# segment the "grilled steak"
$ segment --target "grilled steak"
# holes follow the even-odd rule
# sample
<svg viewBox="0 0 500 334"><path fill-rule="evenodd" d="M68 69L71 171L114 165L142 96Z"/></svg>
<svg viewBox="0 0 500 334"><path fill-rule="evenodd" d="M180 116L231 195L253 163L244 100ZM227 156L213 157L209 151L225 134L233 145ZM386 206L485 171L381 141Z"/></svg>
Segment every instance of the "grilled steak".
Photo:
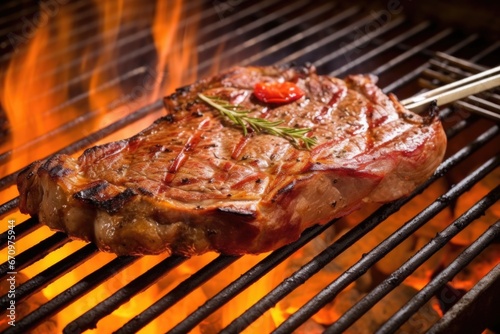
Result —
<svg viewBox="0 0 500 334"><path fill-rule="evenodd" d="M447 139L437 117L422 117L404 109L393 95L386 96L376 86L372 76L354 75L342 80L316 74L313 67L238 67L180 89L164 99L168 114L132 138L87 149L78 159L63 155L56 155L45 161L35 162L18 175L21 212L37 215L42 222L73 237L95 242L101 250L124 254L155 254L166 251L186 255L200 254L211 250L230 254L257 253L272 250L296 240L306 228L348 214L366 202L387 202L405 195L430 176L442 159ZM312 129L307 136L316 138L316 145L309 149L280 136L248 130L247 135L210 105L199 98L199 93L251 110L249 115L271 121L283 121L281 126ZM292 82L305 94L294 101L266 103L256 97L254 86L263 82Z"/></svg>

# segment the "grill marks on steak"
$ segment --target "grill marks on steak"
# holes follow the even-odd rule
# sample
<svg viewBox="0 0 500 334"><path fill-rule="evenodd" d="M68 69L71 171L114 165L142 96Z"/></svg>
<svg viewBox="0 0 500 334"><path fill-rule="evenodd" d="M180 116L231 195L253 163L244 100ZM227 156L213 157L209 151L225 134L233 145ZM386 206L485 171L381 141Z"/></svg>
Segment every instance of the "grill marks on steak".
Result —
<svg viewBox="0 0 500 334"><path fill-rule="evenodd" d="M19 175L20 210L33 215L52 228L65 231L71 236L95 242L100 249L121 254L155 254L166 251L191 255L213 250L231 254L256 253L272 250L297 239L305 228L349 213L366 201L387 202L407 194L430 175L442 160L447 140L437 118L425 119L404 109L394 96L387 96L378 89L370 76L351 76L343 80L317 75L312 67L237 67L217 76L194 83L165 98L165 104L168 114L132 138L88 149L77 160L65 155L57 155L45 161L35 162ZM310 151L299 149L285 139L267 134L243 133L197 97L198 93L221 98L250 110L250 116L283 121L283 127L311 128L309 135L317 137L318 144ZM280 106L265 104L253 97L252 90L257 81L294 81L305 92L305 96L294 102Z"/></svg>

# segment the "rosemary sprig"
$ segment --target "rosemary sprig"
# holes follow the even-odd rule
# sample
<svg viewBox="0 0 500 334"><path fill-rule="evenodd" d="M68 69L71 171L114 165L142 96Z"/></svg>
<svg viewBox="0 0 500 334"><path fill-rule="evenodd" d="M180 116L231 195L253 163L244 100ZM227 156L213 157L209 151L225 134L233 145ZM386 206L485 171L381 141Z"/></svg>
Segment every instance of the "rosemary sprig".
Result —
<svg viewBox="0 0 500 334"><path fill-rule="evenodd" d="M208 97L200 93L199 92L198 97L211 106L217 109L222 115L227 117L235 124L241 127L245 136L247 135L247 128L251 128L254 132L263 132L280 137L284 138L290 141L294 146L299 147L299 143L298 140L302 141L306 149L309 150L316 144L316 140L317 139L305 136L312 129L306 128L296 128L280 127L279 125L283 123L283 121L269 121L265 119L252 117L248 116L251 110L247 110L238 105L231 105L228 101L215 97Z"/></svg>

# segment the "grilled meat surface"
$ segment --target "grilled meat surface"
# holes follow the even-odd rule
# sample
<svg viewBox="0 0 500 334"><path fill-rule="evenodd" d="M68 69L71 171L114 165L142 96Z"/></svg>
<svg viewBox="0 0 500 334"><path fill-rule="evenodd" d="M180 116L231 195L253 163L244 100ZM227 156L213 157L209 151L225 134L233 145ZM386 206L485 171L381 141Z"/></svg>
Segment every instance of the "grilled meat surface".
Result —
<svg viewBox="0 0 500 334"><path fill-rule="evenodd" d="M357 75L349 76L344 80L316 74L313 67L272 66L268 67L237 67L219 75L199 81L165 98L167 115L133 137L88 149L77 159L64 155L56 155L44 161L35 162L21 172L18 178L21 211L36 216L51 228L64 231L72 237L94 242L102 250L121 254L157 254L164 251L191 256L213 250L229 254L259 253L275 249L297 239L306 228L348 214L366 202L387 202L405 195L430 176L441 161L446 147L446 138L438 117L422 117L404 109L394 96L382 94L371 76ZM242 130L220 115L218 111L198 97L199 92L209 97L216 97L251 110L250 116L283 122L281 126L311 128L309 135L316 138L317 144L310 150L295 146L285 138L269 134L250 132L245 137ZM265 103L255 98L253 88L259 82L294 82L305 93L299 100L279 105Z"/></svg>

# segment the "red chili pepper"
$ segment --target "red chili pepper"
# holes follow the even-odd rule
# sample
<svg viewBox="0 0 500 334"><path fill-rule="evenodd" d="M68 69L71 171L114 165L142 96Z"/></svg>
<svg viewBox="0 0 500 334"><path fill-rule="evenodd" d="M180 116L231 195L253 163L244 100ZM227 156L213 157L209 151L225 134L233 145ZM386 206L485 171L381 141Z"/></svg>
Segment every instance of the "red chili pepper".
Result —
<svg viewBox="0 0 500 334"><path fill-rule="evenodd" d="M255 85L254 90L254 95L260 100L266 103L276 103L280 104L289 103L294 101L302 97L304 93L297 85L291 82L260 82Z"/></svg>

